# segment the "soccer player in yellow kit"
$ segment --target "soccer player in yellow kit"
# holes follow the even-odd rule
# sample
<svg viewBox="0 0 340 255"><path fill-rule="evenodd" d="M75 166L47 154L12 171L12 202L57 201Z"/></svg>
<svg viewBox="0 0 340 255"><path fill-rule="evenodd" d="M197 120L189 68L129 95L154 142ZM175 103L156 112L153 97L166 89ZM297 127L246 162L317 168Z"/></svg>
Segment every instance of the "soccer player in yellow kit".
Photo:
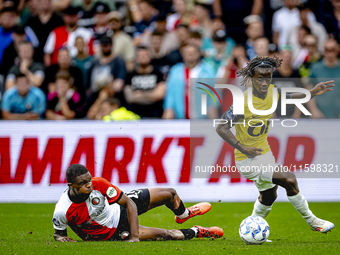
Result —
<svg viewBox="0 0 340 255"><path fill-rule="evenodd" d="M277 189L278 185L285 188L288 198L295 208L307 222L312 230L325 233L334 228L334 223L317 218L311 211L305 198L299 189L295 174L291 172L285 172L281 165L276 164L275 159L271 151L267 138L270 122L273 114L263 115L254 115L249 109L247 104L248 100L248 93L244 92L244 115L240 116L234 116L232 106L223 114L222 119L228 120L227 124L219 124L216 129L217 133L229 144L235 148L235 160L238 171L245 177L253 181L258 189L260 194L254 205L252 216L260 216L264 218L268 215L277 196ZM250 61L247 66L238 72L238 76L242 76L244 85L250 79L252 83L252 99L254 108L258 110L267 110L271 108L273 101L273 89L275 86L271 84L273 70L281 65L282 60L274 56L273 58L269 57L257 57ZM319 96L332 89L334 81L328 81L317 84L310 92L312 97ZM305 94L301 93L294 93L286 97L294 99L305 98ZM236 138L230 130L232 126L229 122L236 123L243 123L235 125L236 133ZM277 103L280 101L281 93L278 88ZM270 171L270 167L275 170Z"/></svg>

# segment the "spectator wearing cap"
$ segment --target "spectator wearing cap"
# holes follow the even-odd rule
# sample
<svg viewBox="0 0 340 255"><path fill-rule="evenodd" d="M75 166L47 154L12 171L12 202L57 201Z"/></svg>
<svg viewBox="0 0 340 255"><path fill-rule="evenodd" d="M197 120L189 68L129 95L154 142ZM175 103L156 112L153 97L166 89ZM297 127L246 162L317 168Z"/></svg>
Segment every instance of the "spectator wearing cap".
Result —
<svg viewBox="0 0 340 255"><path fill-rule="evenodd" d="M1 10L0 17L0 25L1 23L0 30L0 63L1 63L4 51L13 41L12 35L13 29L15 25L17 17L17 11L15 8L7 7L9 8L4 8Z"/></svg>
<svg viewBox="0 0 340 255"><path fill-rule="evenodd" d="M163 116L164 119L185 119L210 118L216 118L218 111L210 97L207 98L207 115L201 115L201 99L202 91L196 88L196 82L200 81L212 85L206 78L215 78L215 73L211 66L201 62L201 56L199 48L196 44L188 44L182 48L181 51L183 57L184 63L178 63L171 68L166 82L167 89L163 107L164 111ZM192 84L192 78L195 78L195 84Z"/></svg>
<svg viewBox="0 0 340 255"><path fill-rule="evenodd" d="M46 95L50 92L54 92L56 90L55 85L55 80L56 74L60 71L68 71L73 78L73 87L81 96L83 99L85 96L85 90L84 86L82 73L81 69L76 66L72 66L72 60L70 56L69 50L65 47L60 49L58 53L58 60L57 64L53 64L45 69L45 78L41 87Z"/></svg>
<svg viewBox="0 0 340 255"><path fill-rule="evenodd" d="M18 51L19 63L14 65L10 68L6 78L5 86L7 90L15 85L15 79L17 74L20 73L25 74L30 84L37 87L40 87L44 79L44 68L42 64L34 61L33 59L34 49L32 45L29 41L21 41L19 44Z"/></svg>
<svg viewBox="0 0 340 255"><path fill-rule="evenodd" d="M46 97L42 91L38 88L29 84L29 81L26 75L19 72L16 76L15 86L9 89L5 92L1 103L2 113L3 119L10 120L28 120L39 119L45 111L46 107Z"/></svg>
<svg viewBox="0 0 340 255"><path fill-rule="evenodd" d="M135 53L135 47L133 43L132 38L123 30L124 26L123 22L123 18L120 12L115 11L108 13L107 17L110 26L113 33L112 39L113 41L113 47L112 51L117 55L121 56L124 60L125 61L127 70L132 71L134 63L133 64Z"/></svg>
<svg viewBox="0 0 340 255"><path fill-rule="evenodd" d="M151 64L151 59L149 50L145 47L138 47L136 54L136 61L137 65L133 72L128 74L126 80L126 84L124 88L124 93L126 100L130 105L130 110L137 114L142 118L161 118L163 113L163 99L165 95L166 90L163 78L163 74L154 68Z"/></svg>
<svg viewBox="0 0 340 255"><path fill-rule="evenodd" d="M39 42L39 46L35 50L35 60L39 62L43 62L44 48L48 37L51 32L56 28L64 25L63 19L52 10L51 0L38 0L36 8L37 8L37 15L32 17L28 19L27 23L25 25L26 28L28 28L34 32Z"/></svg>
<svg viewBox="0 0 340 255"><path fill-rule="evenodd" d="M52 120L61 120L74 119L79 106L81 102L81 98L79 93L72 88L73 84L73 79L68 71L60 71L56 74L55 81L55 85L56 89L54 92L50 92L47 96L47 103L46 118Z"/></svg>
<svg viewBox="0 0 340 255"><path fill-rule="evenodd" d="M157 15L156 17L156 12L151 1L149 0L142 0L138 3L138 7L141 14L141 20L137 21L136 22L135 27L136 31L133 33L134 43L135 45L139 45L141 41L141 38L147 34L148 34L152 33L155 29Z"/></svg>
<svg viewBox="0 0 340 255"><path fill-rule="evenodd" d="M299 53L301 53L301 49L303 48L303 37L305 37L301 35L299 30L301 26L309 27L311 33L317 37L320 44L319 50L322 55L323 53L323 47L324 43L328 37L327 33L325 29L322 24L316 21L310 21L308 18L309 14L312 13L308 5L306 3L298 6L300 16L301 24L300 26L296 26L292 28L289 32L288 36L287 43L293 46L293 61L297 60L297 64L294 65L297 69L303 61L299 60L304 57L306 57L305 54L301 57Z"/></svg>
<svg viewBox="0 0 340 255"><path fill-rule="evenodd" d="M93 33L88 29L82 27L78 27L77 22L79 18L78 14L81 9L70 6L63 11L63 20L65 24L64 26L61 26L53 30L49 35L47 39L46 43L44 47L44 63L46 67L52 64L56 64L58 60L58 52L61 47L67 47L69 50L71 58L77 56L77 50L75 46L75 38L79 36L83 36L87 48L87 52L91 55L93 55Z"/></svg>
<svg viewBox="0 0 340 255"><path fill-rule="evenodd" d="M112 38L107 36L103 36L100 40L101 53L102 57L94 61L89 71L88 83L87 88L90 88L91 94L84 105L85 113L90 107L95 110L90 110L87 115L89 119L94 119L99 110L100 102L95 105L97 107L91 107L98 98L105 99L104 97L99 97L100 86L98 84L98 79L102 80L110 80L110 76L112 78L112 82L108 85L108 95L112 97L116 97L120 99L122 103L125 102L122 92L123 87L126 76L126 68L125 63L122 57L114 54L112 50Z"/></svg>
<svg viewBox="0 0 340 255"><path fill-rule="evenodd" d="M263 24L262 19L260 16L256 15L248 15L244 20L245 25L246 23L246 27L247 41L245 42L245 46L247 54L247 55L250 60L256 57L255 46L254 48L255 40L257 39L264 36L264 28Z"/></svg>

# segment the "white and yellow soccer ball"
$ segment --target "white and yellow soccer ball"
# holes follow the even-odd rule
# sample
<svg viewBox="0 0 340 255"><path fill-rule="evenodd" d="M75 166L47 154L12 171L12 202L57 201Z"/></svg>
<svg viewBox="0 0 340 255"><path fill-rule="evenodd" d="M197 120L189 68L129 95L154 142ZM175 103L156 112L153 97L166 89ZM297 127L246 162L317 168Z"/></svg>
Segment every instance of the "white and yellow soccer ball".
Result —
<svg viewBox="0 0 340 255"><path fill-rule="evenodd" d="M261 244L265 242L268 238L269 237L270 229L268 224L262 217L258 216L249 216L241 222L239 229L239 234L241 238L245 243L250 245Z"/></svg>

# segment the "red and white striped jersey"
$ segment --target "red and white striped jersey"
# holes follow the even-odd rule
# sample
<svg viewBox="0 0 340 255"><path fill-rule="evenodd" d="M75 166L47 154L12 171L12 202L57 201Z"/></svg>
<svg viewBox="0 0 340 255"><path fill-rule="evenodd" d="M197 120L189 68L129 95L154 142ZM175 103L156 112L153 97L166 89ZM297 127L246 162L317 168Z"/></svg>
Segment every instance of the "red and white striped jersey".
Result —
<svg viewBox="0 0 340 255"><path fill-rule="evenodd" d="M60 48L65 47L69 49L70 55L72 58L76 56L78 52L75 46L75 39L78 37L82 37L84 41L87 52L91 55L95 54L94 53L93 48L93 34L92 30L81 27L79 27L74 31L69 33L65 26L61 26L54 29L49 35L47 39L46 43L44 47L44 53L51 54L51 64L56 64L58 59L58 52Z"/></svg>
<svg viewBox="0 0 340 255"><path fill-rule="evenodd" d="M92 180L93 190L86 201L82 203L75 203L70 200L68 193L69 189L65 190L60 199L56 205L52 221L55 229L58 230L66 230L68 225L77 235L85 241L106 240L110 238L114 233L119 223L120 215L120 205L116 203L121 197L123 193L119 188L113 185L105 179L100 177L93 177Z"/></svg>

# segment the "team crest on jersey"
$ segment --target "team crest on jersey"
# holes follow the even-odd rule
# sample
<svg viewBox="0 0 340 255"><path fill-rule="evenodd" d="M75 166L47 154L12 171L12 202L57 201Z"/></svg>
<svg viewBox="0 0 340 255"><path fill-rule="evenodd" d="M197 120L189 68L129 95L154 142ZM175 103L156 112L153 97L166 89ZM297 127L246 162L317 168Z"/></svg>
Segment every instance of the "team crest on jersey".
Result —
<svg viewBox="0 0 340 255"><path fill-rule="evenodd" d="M94 197L92 200L92 204L94 205L98 205L100 203L100 199L98 197Z"/></svg>
<svg viewBox="0 0 340 255"><path fill-rule="evenodd" d="M109 187L106 193L108 197L112 198L116 196L117 195L117 191L112 187Z"/></svg>

